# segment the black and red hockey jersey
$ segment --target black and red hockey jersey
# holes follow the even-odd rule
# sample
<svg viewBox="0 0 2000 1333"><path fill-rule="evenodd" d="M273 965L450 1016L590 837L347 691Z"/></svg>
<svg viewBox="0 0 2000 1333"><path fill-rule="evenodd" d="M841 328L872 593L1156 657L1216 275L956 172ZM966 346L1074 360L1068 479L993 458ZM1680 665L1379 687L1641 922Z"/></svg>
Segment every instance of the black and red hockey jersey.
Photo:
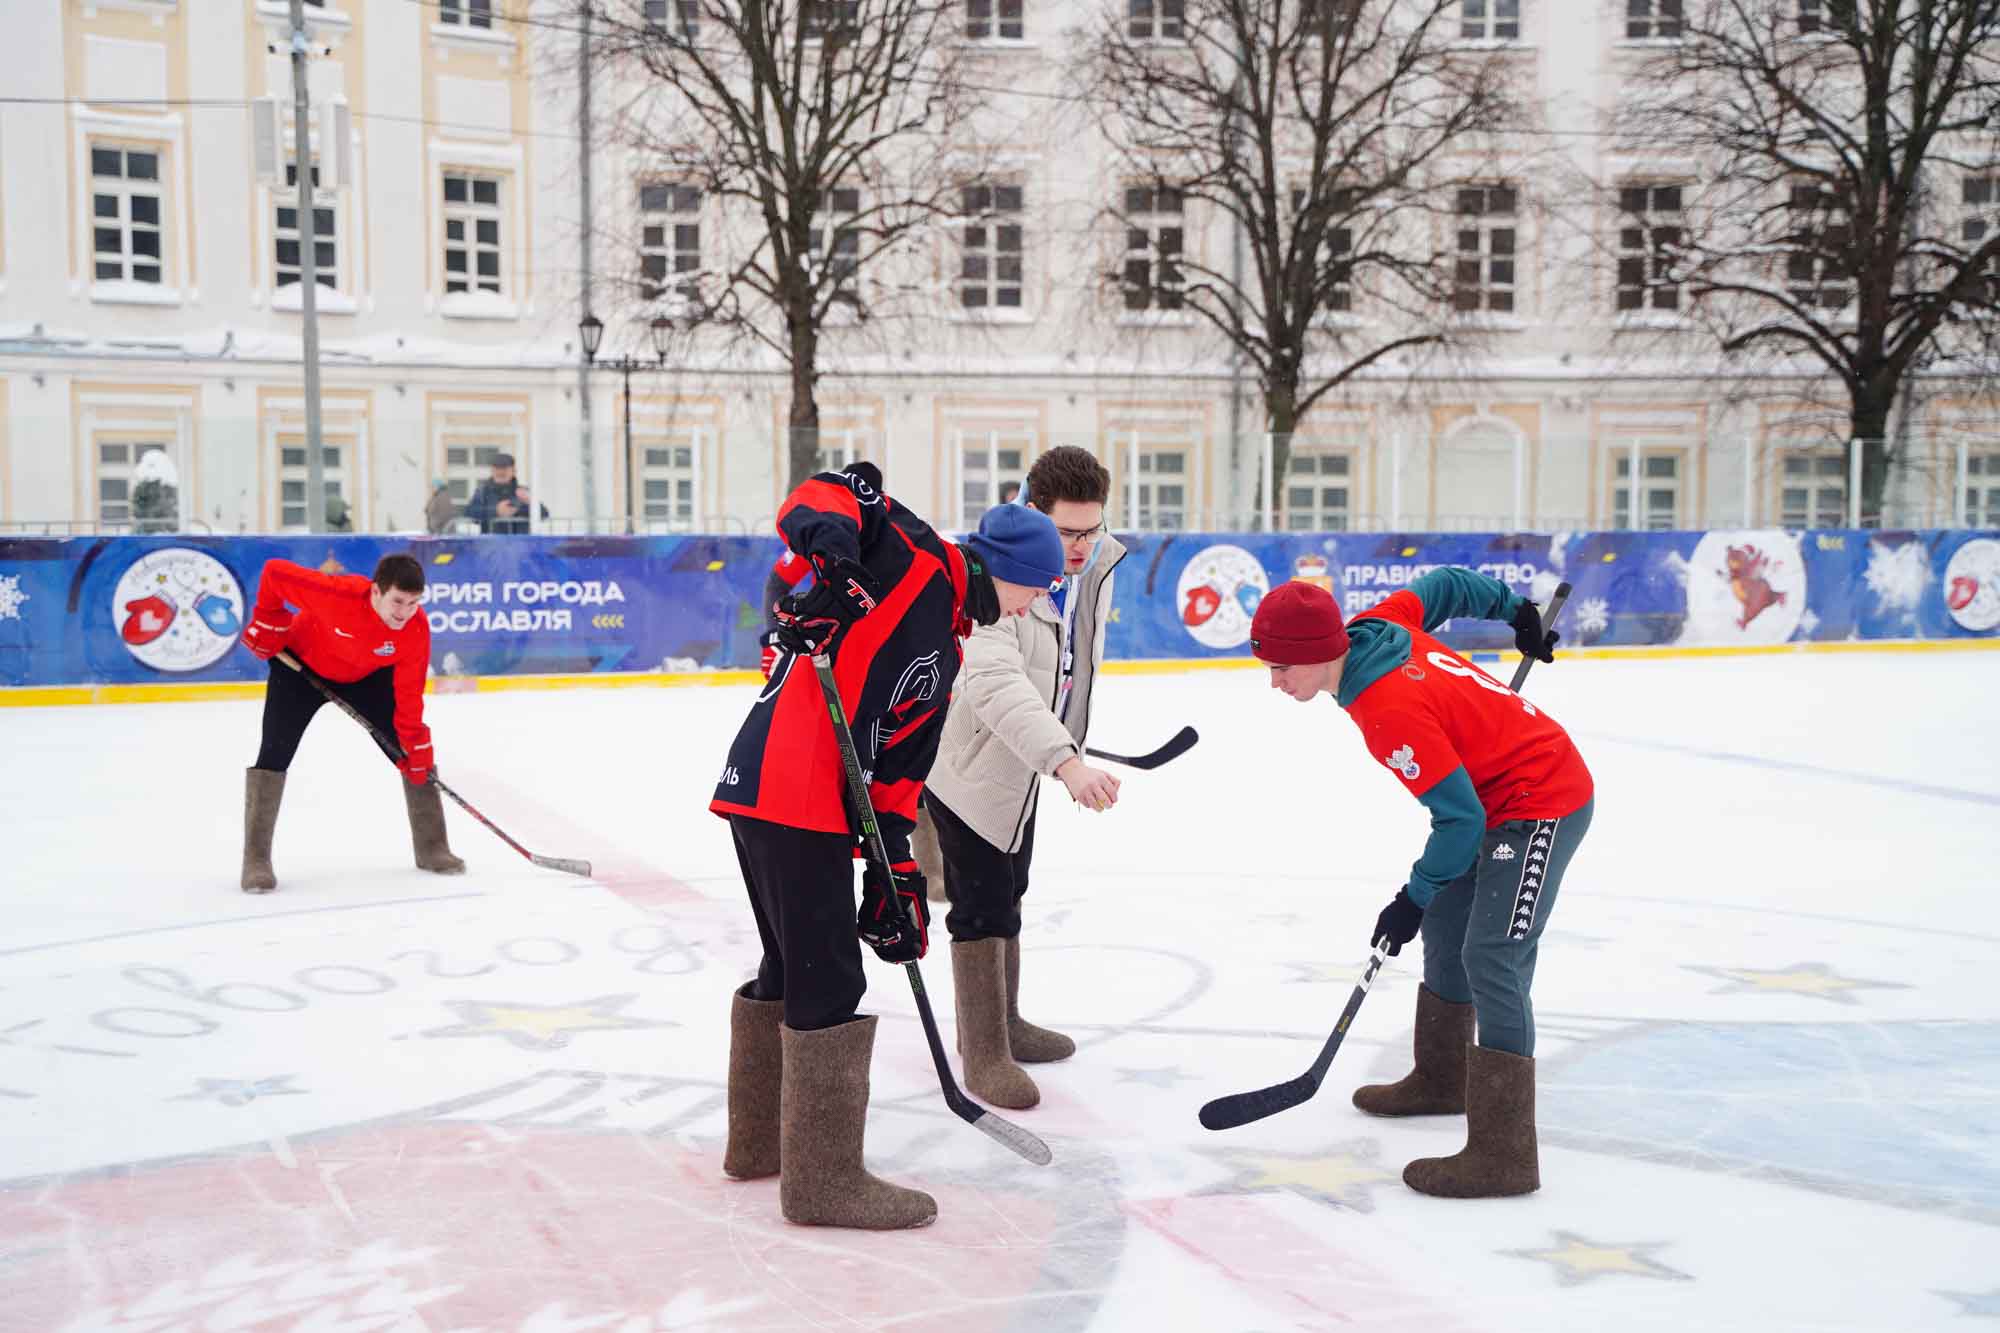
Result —
<svg viewBox="0 0 2000 1333"><path fill-rule="evenodd" d="M857 559L873 575L883 593L875 610L839 631L831 643L835 675L892 864L899 870L915 868L908 849L923 783L933 763L960 661L966 567L958 547L938 536L922 519L850 474L828 472L808 479L787 498L776 523L788 549L801 557ZM785 652L781 656L731 746L710 807L718 816L741 815L787 826L825 832L851 832L843 767L819 682L809 659Z"/></svg>

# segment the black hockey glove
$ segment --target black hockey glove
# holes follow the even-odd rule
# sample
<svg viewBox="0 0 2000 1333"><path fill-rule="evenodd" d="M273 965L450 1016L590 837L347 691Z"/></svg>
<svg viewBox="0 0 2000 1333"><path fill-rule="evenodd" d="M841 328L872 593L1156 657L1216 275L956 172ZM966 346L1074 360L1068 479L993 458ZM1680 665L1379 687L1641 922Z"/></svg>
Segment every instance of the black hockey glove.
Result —
<svg viewBox="0 0 2000 1333"><path fill-rule="evenodd" d="M887 875L871 861L864 872L861 902L857 918L857 933L884 962L899 964L915 961L926 955L929 911L925 876L916 869Z"/></svg>
<svg viewBox="0 0 2000 1333"><path fill-rule="evenodd" d="M1383 949L1391 957L1398 955L1402 947L1414 938L1421 925L1424 910L1408 897L1407 888L1399 889L1388 906L1379 914L1371 939L1371 946Z"/></svg>
<svg viewBox="0 0 2000 1333"><path fill-rule="evenodd" d="M792 652L810 655L817 652L842 628L872 611L882 597L879 584L864 566L848 559L812 556L815 575L812 587L803 594L796 593L779 601L774 608L778 644Z"/></svg>
<svg viewBox="0 0 2000 1333"><path fill-rule="evenodd" d="M1517 649L1526 657L1546 663L1553 662L1553 651L1560 637L1558 633L1544 630L1539 610L1533 602L1525 599L1508 624L1514 629Z"/></svg>

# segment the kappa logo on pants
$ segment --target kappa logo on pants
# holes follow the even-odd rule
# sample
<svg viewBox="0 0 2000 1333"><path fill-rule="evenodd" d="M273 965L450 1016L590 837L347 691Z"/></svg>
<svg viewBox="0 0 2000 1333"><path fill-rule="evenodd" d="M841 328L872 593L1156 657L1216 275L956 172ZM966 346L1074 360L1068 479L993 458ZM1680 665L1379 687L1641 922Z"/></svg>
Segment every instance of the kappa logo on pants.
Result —
<svg viewBox="0 0 2000 1333"><path fill-rule="evenodd" d="M1509 940L1525 941L1534 927L1538 900L1542 890L1559 820L1543 820L1537 822L1529 837L1527 854L1524 858L1508 935ZM1501 860L1500 852L1505 851L1511 857L1513 850L1503 843L1492 859Z"/></svg>

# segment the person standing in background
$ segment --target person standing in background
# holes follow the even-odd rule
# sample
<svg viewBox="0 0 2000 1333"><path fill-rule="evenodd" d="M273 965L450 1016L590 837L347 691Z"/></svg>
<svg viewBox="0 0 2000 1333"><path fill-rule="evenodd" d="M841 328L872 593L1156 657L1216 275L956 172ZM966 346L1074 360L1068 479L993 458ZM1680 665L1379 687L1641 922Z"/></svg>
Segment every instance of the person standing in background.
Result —
<svg viewBox="0 0 2000 1333"><path fill-rule="evenodd" d="M451 496L447 482L442 478L433 478L432 490L424 509L427 532L432 535L442 535L448 533L457 516L457 508Z"/></svg>
<svg viewBox="0 0 2000 1333"><path fill-rule="evenodd" d="M482 534L523 535L530 531L532 495L517 479L514 456L505 452L495 454L492 460L490 477L478 487L465 509L465 517L479 521ZM544 504L539 510L541 519L550 516Z"/></svg>

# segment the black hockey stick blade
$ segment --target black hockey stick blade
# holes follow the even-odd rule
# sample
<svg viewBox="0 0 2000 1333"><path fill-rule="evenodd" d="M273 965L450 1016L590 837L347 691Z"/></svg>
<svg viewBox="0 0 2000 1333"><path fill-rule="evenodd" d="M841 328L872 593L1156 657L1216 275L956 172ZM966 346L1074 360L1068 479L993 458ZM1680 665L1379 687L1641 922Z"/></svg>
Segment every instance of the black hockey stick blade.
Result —
<svg viewBox="0 0 2000 1333"><path fill-rule="evenodd" d="M1544 631L1552 628L1571 591L1571 584L1565 581L1559 583L1546 610L1542 616ZM1510 682L1510 687L1518 693L1531 667L1536 659L1524 655Z"/></svg>
<svg viewBox="0 0 2000 1333"><path fill-rule="evenodd" d="M1135 756L1124 756L1085 746L1086 755L1142 770L1154 769L1185 753L1197 743L1199 736L1194 727L1186 726L1162 746L1147 754Z"/></svg>
<svg viewBox="0 0 2000 1333"><path fill-rule="evenodd" d="M962 1119L1003 1146L1036 1165L1049 1165L1054 1157L1041 1138L979 1106L962 1092L951 1072L919 965L915 960L903 964L947 1107ZM831 657L821 654L812 658L841 756L850 803L860 823L865 853L887 873L892 863L876 819L846 713L834 678Z"/></svg>
<svg viewBox="0 0 2000 1333"><path fill-rule="evenodd" d="M1384 964L1383 941L1377 941L1368 964L1327 1041L1310 1069L1293 1079L1264 1088L1214 1099L1200 1108L1199 1122L1212 1132L1229 1129L1260 1120L1306 1102L1316 1094L1375 977Z"/></svg>

